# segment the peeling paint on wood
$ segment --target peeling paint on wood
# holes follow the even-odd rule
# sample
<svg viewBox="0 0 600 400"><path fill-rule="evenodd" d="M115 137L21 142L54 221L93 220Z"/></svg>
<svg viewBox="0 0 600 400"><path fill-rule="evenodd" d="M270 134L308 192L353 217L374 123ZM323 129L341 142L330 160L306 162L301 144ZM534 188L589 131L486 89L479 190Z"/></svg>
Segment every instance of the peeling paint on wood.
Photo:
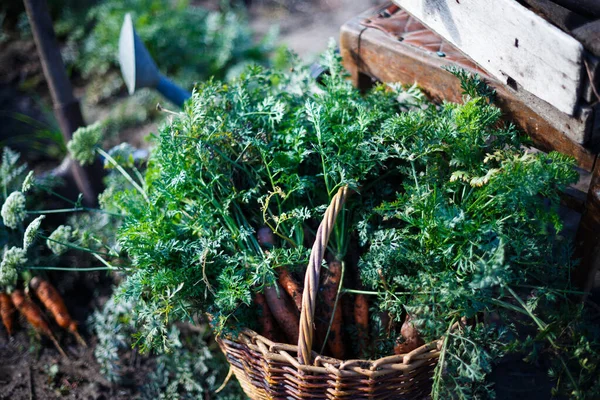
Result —
<svg viewBox="0 0 600 400"><path fill-rule="evenodd" d="M464 0L459 3L453 0L393 0L399 5L465 53L492 75L505 84L512 80L525 90L548 102L559 110L570 115L575 113L579 95L578 91L583 78L584 70L582 66L583 46L575 39L513 0Z"/></svg>

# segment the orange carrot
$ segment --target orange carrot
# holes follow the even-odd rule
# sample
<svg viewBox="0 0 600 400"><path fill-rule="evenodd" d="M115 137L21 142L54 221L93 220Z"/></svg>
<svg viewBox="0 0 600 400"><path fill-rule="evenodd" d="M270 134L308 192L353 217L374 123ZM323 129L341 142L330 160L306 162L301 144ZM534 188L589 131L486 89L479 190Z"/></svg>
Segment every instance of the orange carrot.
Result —
<svg viewBox="0 0 600 400"><path fill-rule="evenodd" d="M284 290L277 283L278 291L274 286L266 288L264 292L265 298L271 312L278 324L285 334L288 340L288 343L297 344L298 340L299 315L296 309L292 304Z"/></svg>
<svg viewBox="0 0 600 400"><path fill-rule="evenodd" d="M274 318L287 337L288 343L296 344L298 341L298 336L299 316L295 307L289 303L288 296L279 283L276 283L277 289L275 286L265 288L264 295L264 299L267 305L266 309L270 310L270 313ZM267 227L261 227L257 233L257 238L260 245L268 249L272 247L274 243L274 236L272 230ZM261 298L255 297L259 302Z"/></svg>
<svg viewBox="0 0 600 400"><path fill-rule="evenodd" d="M394 349L395 354L404 354L408 353L417 348L425 344L418 331L412 322L409 314L407 314L404 322L401 328L401 334L405 341L397 344Z"/></svg>
<svg viewBox="0 0 600 400"><path fill-rule="evenodd" d="M34 277L30 282L30 286L34 291L44 306L52 315L57 323L61 328L69 330L84 347L88 346L79 334L77 328L77 324L70 316L62 298L58 292L51 283L39 277Z"/></svg>
<svg viewBox="0 0 600 400"><path fill-rule="evenodd" d="M369 326L369 306L367 296L363 294L357 294L355 297L354 312L354 316L356 327L358 332L359 348L360 354L361 354L367 351L368 342Z"/></svg>
<svg viewBox="0 0 600 400"><path fill-rule="evenodd" d="M280 284L286 292L293 300L298 310L301 311L302 305L302 298L303 288L294 278L286 268L280 268L279 273L278 280Z"/></svg>
<svg viewBox="0 0 600 400"><path fill-rule="evenodd" d="M258 318L259 322L260 330L260 334L273 341L277 342L281 342L281 332L278 328L277 324L269 308L265 298L264 294L260 293L256 293L254 296L255 303L259 306L260 314Z"/></svg>
<svg viewBox="0 0 600 400"><path fill-rule="evenodd" d="M329 264L329 274L322 286L323 286L322 293L325 313L330 317L327 320L329 324L329 334L326 340L329 349L334 358L343 359L345 351L342 335L342 313L341 306L336 306L337 291L340 284L342 266L339 261L331 261Z"/></svg>
<svg viewBox="0 0 600 400"><path fill-rule="evenodd" d="M5 293L0 293L0 314L4 325L7 330L9 336L12 336L13 329L14 323L14 318L15 308L11 299L9 295Z"/></svg>
<svg viewBox="0 0 600 400"><path fill-rule="evenodd" d="M49 337L63 357L68 358L54 336L39 307L28 298L24 294L22 290L17 290L12 293L11 298L15 306L19 311L27 320L32 327L37 331Z"/></svg>

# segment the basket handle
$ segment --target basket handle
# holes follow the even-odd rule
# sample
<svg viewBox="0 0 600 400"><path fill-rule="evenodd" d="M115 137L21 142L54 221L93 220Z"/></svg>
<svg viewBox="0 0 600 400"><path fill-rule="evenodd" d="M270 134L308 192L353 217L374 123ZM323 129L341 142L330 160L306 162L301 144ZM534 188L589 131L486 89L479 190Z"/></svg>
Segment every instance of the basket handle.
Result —
<svg viewBox="0 0 600 400"><path fill-rule="evenodd" d="M331 201L318 228L306 271L302 299L302 305L299 326L298 353L300 364L309 365L311 362L311 354L313 339L314 315L316 301L319 283L321 265L328 242L335 223L336 218L346 199L348 190L348 186L343 186L338 191Z"/></svg>

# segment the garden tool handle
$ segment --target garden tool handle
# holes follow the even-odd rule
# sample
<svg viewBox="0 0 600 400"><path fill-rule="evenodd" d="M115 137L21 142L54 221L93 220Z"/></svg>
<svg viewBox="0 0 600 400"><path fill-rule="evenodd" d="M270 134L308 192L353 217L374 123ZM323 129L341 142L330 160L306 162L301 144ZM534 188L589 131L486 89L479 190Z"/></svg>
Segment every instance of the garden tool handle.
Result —
<svg viewBox="0 0 600 400"><path fill-rule="evenodd" d="M185 102L191 97L191 93L183 89L177 85L161 74L158 81L156 88L164 97L178 106L182 108Z"/></svg>

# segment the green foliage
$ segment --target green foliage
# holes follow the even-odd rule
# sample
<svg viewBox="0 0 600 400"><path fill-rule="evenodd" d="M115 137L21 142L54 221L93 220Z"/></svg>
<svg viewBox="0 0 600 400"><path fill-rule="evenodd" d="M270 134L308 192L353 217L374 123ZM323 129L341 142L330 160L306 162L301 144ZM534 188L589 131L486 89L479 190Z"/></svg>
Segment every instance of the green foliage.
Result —
<svg viewBox="0 0 600 400"><path fill-rule="evenodd" d="M88 212L84 213L79 213L71 216L67 219L68 225L71 229L70 242L82 248L88 249L97 252L103 252L113 256L119 256L119 249L115 242L116 232L120 223L120 219L116 216L98 212Z"/></svg>
<svg viewBox="0 0 600 400"><path fill-rule="evenodd" d="M111 382L118 383L122 382L122 375L123 367L121 364L121 356L123 352L131 348L131 338L135 330L135 326L131 317L132 303L120 300L112 296L106 303L102 310L97 310L89 317L89 323L97 337L98 342L94 350L94 354L97 361L100 366L101 373Z"/></svg>
<svg viewBox="0 0 600 400"><path fill-rule="evenodd" d="M2 203L2 222L0 232L0 248L2 248L2 264L0 268L0 290L13 290L20 276L27 283L36 272L31 271L52 270L86 271L93 270L113 270L118 268L108 262L108 258L120 267L124 263L119 258L119 249L115 245L115 231L119 221L112 215L103 210L83 207L81 194L76 200L72 200L54 191L57 180L47 177L35 177L32 170L25 177L26 165L18 165L19 154L5 148L0 174L6 191L16 189L8 195ZM104 266L86 266L82 268L73 265L65 266L60 263L65 260L58 257L70 249L86 252ZM46 214L63 214L69 221L70 225L60 225L49 236L45 236L42 224L52 222L45 219ZM54 207L61 203L59 207L47 210L40 209L49 203Z"/></svg>
<svg viewBox="0 0 600 400"><path fill-rule="evenodd" d="M495 90L487 84L483 78L477 74L473 75L465 70L454 65L450 65L452 66L442 67L457 77L460 81L463 91L463 95L473 98L479 97L486 98L491 101L495 96Z"/></svg>
<svg viewBox="0 0 600 400"><path fill-rule="evenodd" d="M493 385L487 380L487 376L492 370L493 366L506 352L506 347L509 342L508 332L504 329L496 330L493 326L478 324L473 327L465 326L447 333L443 349L445 362L441 362L445 369L442 373L442 367L437 369L434 381L432 397L444 399L494 398ZM442 385L442 380L446 381Z"/></svg>
<svg viewBox="0 0 600 400"><path fill-rule="evenodd" d="M311 239L305 241L305 226L314 231L327 204L339 186L347 184L356 189L367 180L376 180L395 153L389 151L395 138L379 134L380 127L399 110L397 92L378 87L373 94L363 97L348 82L337 56L331 50L324 62L331 68L323 89L313 82L305 68L297 68L292 75L251 66L238 79L226 84L210 81L199 86L185 112L163 128L149 162L145 185L150 206L138 198L136 204L130 196L116 194L116 203L128 201L118 207L129 214L119 233L119 242L129 255L136 270L130 279L126 294L141 297L151 311L137 310L140 315L154 314L159 320L188 319L192 313L210 311L219 330L237 324L252 325L252 294L275 280L277 267L285 266L293 268L306 263ZM271 227L277 238L276 247L265 253L255 237L256 230L265 225ZM339 228L331 241L336 254L344 255L348 244L348 236ZM157 341L154 324L150 341L161 346L169 341ZM350 202L359 207L363 200L358 195ZM390 182L377 187L392 192ZM347 224L351 222L351 213L347 213ZM376 139L370 138L377 131Z"/></svg>
<svg viewBox="0 0 600 400"><path fill-rule="evenodd" d="M378 294L376 307L400 324L408 313L426 341L445 337L442 360L437 368L433 394L435 398L479 398L493 395L487 377L495 361L508 352L530 352L554 359L553 373L558 379L560 391L583 393L594 386L597 358L590 355L600 346L591 329L573 352L564 351L573 344L569 320L577 306L568 299L571 245L560 233L562 226L557 212L560 192L578 178L571 159L556 153L526 152L514 127L500 125L501 112L489 102L491 94L478 79L459 74L466 93L462 104L430 105L412 88L378 86L363 96L349 84L337 55L330 49L323 58L329 72L321 86L309 79L306 69L298 67L290 74L254 66L226 84L212 80L198 86L184 112L167 123L155 138L141 194L122 180L102 200L127 216L118 234L118 242L131 258L132 269L122 294L137 301L134 312L141 328L137 337L143 349L167 350L175 343L167 329L174 320L193 320L196 313L209 313L218 333L256 324L256 311L252 306L253 294L273 283L280 267L302 272L322 213L339 187L347 184L353 191L339 217L329 242L329 255L344 261L354 234L360 239L360 277L364 285ZM371 357L387 355L393 343L375 316L376 352ZM256 231L265 226L272 230L276 239L267 252L257 240ZM536 332L531 339L522 339L522 330ZM501 322L489 323L492 315Z"/></svg>
<svg viewBox="0 0 600 400"><path fill-rule="evenodd" d="M227 376L228 366L217 348L211 348L201 334L195 334L185 338L174 325L169 333L172 350L157 357L156 362L156 367L148 376L147 383L142 388L142 399L157 399L172 400L205 398L209 395L214 399L229 400L245 399L245 397L239 386L232 382L222 391L217 394L213 394Z"/></svg>
<svg viewBox="0 0 600 400"><path fill-rule="evenodd" d="M38 93L29 93L35 103L35 109L39 109L43 118L42 122L25 114L17 112L2 112L8 119L12 120L6 128L7 132L12 131L14 133L5 135L0 141L0 147L6 146L24 149L27 149L26 157L31 160L40 158L61 159L66 155L66 148L62 134L54 115L52 108L40 97ZM19 90L27 91L27 85L23 84ZM38 83L38 78L34 77L29 80Z"/></svg>
<svg viewBox="0 0 600 400"><path fill-rule="evenodd" d="M395 117L392 123L407 175L393 201L382 202L359 223L359 235L370 250L362 256L360 267L363 284L380 292L380 307L400 323L407 312L426 340L450 336L444 347L444 360L438 367L434 398L479 398L492 395L485 377L491 369L492 362L511 345L519 342L516 338L518 329L511 325L516 313L531 314L532 319L522 324L545 331L522 348L540 347L553 354L554 376L565 390L591 385L596 379L580 367L573 367L585 376L576 382L568 378L571 373L565 363L580 359L552 339L562 337L577 306L563 294L570 292L570 243L559 234L562 226L558 216L559 194L568 185L578 180L572 160L557 153L530 153L522 149L514 128L497 129L500 113L482 97L470 97L479 93L479 83L472 83L465 87L465 103L461 105L446 103L434 110L412 111ZM517 292L525 295L536 308L512 307ZM497 314L502 321L498 329L492 329L482 318L491 313ZM462 319L469 321L466 326L448 331L448 327ZM597 336L587 336L587 345L598 348ZM506 341L506 331L512 331L512 340Z"/></svg>

